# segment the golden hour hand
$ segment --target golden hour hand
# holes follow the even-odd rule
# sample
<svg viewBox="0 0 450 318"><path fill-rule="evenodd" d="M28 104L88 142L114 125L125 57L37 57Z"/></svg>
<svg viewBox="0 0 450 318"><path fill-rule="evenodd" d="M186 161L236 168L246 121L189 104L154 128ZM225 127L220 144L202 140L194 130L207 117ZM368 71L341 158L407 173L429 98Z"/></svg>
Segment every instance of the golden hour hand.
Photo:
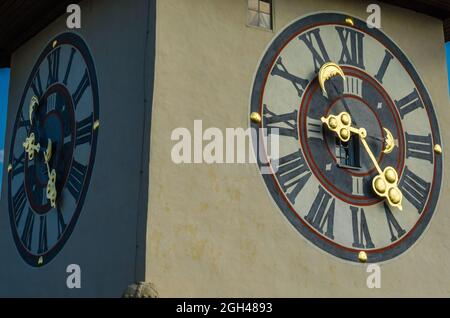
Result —
<svg viewBox="0 0 450 318"><path fill-rule="evenodd" d="M321 120L331 131L335 132L342 142L348 142L352 133L358 135L360 140L374 165L378 172L378 175L372 181L372 186L374 191L379 197L386 198L388 202L392 207L396 207L402 210L402 205L401 205L403 196L398 186L398 176L396 170L392 167L389 166L382 170L377 161L366 140L367 136L367 131L363 128L356 128L352 126L352 120L350 114L343 112L336 116L334 114L327 117L322 117Z"/></svg>
<svg viewBox="0 0 450 318"><path fill-rule="evenodd" d="M35 142L35 137L34 133L31 133L29 137L28 136L23 144L25 151L28 155L28 159L33 161L35 152L39 153L39 152L41 148L40 144Z"/></svg>

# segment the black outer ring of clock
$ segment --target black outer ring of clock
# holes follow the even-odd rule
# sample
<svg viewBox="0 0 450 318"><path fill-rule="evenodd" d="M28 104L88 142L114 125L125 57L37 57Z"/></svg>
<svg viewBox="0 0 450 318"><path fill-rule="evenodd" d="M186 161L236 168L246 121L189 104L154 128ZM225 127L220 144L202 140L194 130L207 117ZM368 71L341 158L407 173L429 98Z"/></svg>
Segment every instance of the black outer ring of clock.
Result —
<svg viewBox="0 0 450 318"><path fill-rule="evenodd" d="M36 267L40 267L49 263L61 250L72 233L77 221L83 206L90 181L95 160L98 133L98 129L94 129L92 133L90 156L85 179L81 193L72 217L68 223L64 232L56 244L49 249L46 253L36 255L30 252L23 244L17 231L14 219L14 213L11 190L12 176L10 172L8 176L8 202L10 218L10 223L13 237L18 251L25 262L31 266ZM19 108L16 117L10 145L9 162L13 161L14 148L20 114L22 113L26 95L36 72L41 64L50 52L54 49L53 44L56 40L57 46L68 45L75 47L82 56L88 72L92 94L93 112L93 121L95 122L99 117L99 96L97 76L94 61L87 45L83 39L77 34L72 32L67 32L59 35L49 41L37 60L31 72L24 89ZM42 263L38 262L42 256Z"/></svg>
<svg viewBox="0 0 450 318"><path fill-rule="evenodd" d="M302 18L294 22L282 31L272 42L260 61L254 81L250 104L250 111L261 114L263 94L267 78L277 57L281 51L294 37L311 28L329 24L350 27L344 21L351 16L339 13L317 13ZM434 175L428 200L420 217L412 229L396 242L383 248L371 250L365 250L368 258L366 262L373 263L386 261L401 254L414 244L427 227L435 211L439 196L442 180L442 170L443 160L442 155L434 155ZM275 176L271 174L261 174L272 197L285 216L296 229L313 244L335 256L349 261L358 262L358 250L342 246L320 235L312 229L291 209L284 196L278 188ZM352 17L354 23L353 27L373 37L387 48L400 62L414 82L428 114L433 137L433 144L442 144L437 119L432 102L427 90L415 68L400 48L386 35L377 28L368 28L366 21ZM253 139L254 154L259 154L259 149L261 134L257 133ZM257 155L256 158L260 170L266 166ZM250 122L251 128L256 129L261 128L261 124Z"/></svg>

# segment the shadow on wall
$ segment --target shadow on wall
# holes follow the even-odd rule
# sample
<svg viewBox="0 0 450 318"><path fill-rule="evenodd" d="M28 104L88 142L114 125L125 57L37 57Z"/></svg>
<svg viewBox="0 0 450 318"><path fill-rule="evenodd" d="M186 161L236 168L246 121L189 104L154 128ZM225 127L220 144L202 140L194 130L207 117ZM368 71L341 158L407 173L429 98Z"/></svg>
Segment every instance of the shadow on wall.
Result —
<svg viewBox="0 0 450 318"><path fill-rule="evenodd" d="M7 111L8 95L9 87L10 69L0 69L0 196L1 194L1 188L2 184L1 183L3 170L4 156L5 135L6 127L6 119Z"/></svg>

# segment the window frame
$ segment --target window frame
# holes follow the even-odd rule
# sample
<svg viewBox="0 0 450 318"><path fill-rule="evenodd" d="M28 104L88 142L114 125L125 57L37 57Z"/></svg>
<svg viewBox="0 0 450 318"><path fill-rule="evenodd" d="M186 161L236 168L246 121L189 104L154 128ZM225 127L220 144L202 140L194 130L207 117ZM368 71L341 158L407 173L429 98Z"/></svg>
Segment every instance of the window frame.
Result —
<svg viewBox="0 0 450 318"><path fill-rule="evenodd" d="M265 31L273 33L275 32L275 6L274 4L275 0L271 0L270 7L270 11L271 27L267 28L250 24L248 19L249 11L256 12L257 12L258 16L258 23L259 21L259 14L261 13L260 8L260 1L262 0L258 0L258 11L249 8L248 0L245 0L246 16L246 25L247 27Z"/></svg>

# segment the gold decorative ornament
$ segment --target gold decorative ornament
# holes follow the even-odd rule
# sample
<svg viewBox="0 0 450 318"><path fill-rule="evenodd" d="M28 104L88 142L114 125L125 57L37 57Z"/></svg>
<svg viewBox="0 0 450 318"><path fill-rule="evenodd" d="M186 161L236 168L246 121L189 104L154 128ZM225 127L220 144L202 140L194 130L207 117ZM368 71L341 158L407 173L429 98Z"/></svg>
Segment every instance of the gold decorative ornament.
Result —
<svg viewBox="0 0 450 318"><path fill-rule="evenodd" d="M386 134L385 141L385 147L383 151L383 153L388 154L392 152L395 147L395 142L392 134L387 128L383 128Z"/></svg>
<svg viewBox="0 0 450 318"><path fill-rule="evenodd" d="M46 196L50 201L51 207L54 208L56 207L57 190L56 189L56 179L57 177L55 169L50 170L50 166L49 163L51 159L52 155L52 141L48 138L48 143L46 151L44 153L44 157L47 168L47 172L49 177L49 179L47 183L47 192Z"/></svg>
<svg viewBox="0 0 450 318"><path fill-rule="evenodd" d="M434 149L435 153L440 155L441 153L442 155L442 147L438 144L437 143L434 147Z"/></svg>
<svg viewBox="0 0 450 318"><path fill-rule="evenodd" d="M99 120L96 120L93 125L93 130L97 130L100 126L100 124Z"/></svg>
<svg viewBox="0 0 450 318"><path fill-rule="evenodd" d="M325 88L325 82L331 78L338 75L342 77L344 81L345 79L345 75L343 71L340 66L334 63L330 62L323 64L319 71L318 76L319 84L322 90L323 94L327 96L328 95Z"/></svg>
<svg viewBox="0 0 450 318"><path fill-rule="evenodd" d="M54 168L50 173L49 175L49 179L47 185L47 192L46 196L50 201L51 207L54 208L56 207L57 190L56 189L56 172Z"/></svg>
<svg viewBox="0 0 450 318"><path fill-rule="evenodd" d="M41 147L39 143L36 144L35 141L35 137L34 133L31 133L29 137L28 136L23 144L25 151L28 155L28 158L30 161L34 159L34 154L35 152L39 152Z"/></svg>
<svg viewBox="0 0 450 318"><path fill-rule="evenodd" d="M387 168L385 172L385 176L387 181L391 183L396 182L397 178L396 171L393 169Z"/></svg>
<svg viewBox="0 0 450 318"><path fill-rule="evenodd" d="M384 180L382 179L377 179L375 183L374 181L374 186L378 192L383 193L387 192L386 191L386 184Z"/></svg>
<svg viewBox="0 0 450 318"><path fill-rule="evenodd" d="M52 156L52 143L50 139L48 139L48 143L46 151L44 153L45 163L46 161L47 165L50 160Z"/></svg>
<svg viewBox="0 0 450 318"><path fill-rule="evenodd" d="M38 260L38 265L42 265L43 263L43 258L41 255Z"/></svg>
<svg viewBox="0 0 450 318"><path fill-rule="evenodd" d="M30 101L29 108L29 114L30 124L33 124L33 119L32 119L34 111L35 111L36 106L40 105L39 104L39 101L37 97L35 96L33 96Z"/></svg>
<svg viewBox="0 0 450 318"><path fill-rule="evenodd" d="M261 120L261 116L260 114L256 112L252 112L250 116L250 118L253 123L257 123L257 124L261 123L262 119Z"/></svg>
<svg viewBox="0 0 450 318"><path fill-rule="evenodd" d="M11 164L9 164L7 169L8 173L12 171L13 168Z"/></svg>
<svg viewBox="0 0 450 318"><path fill-rule="evenodd" d="M345 20L346 24L350 26L354 26L354 22L352 18L348 17L350 18L348 18Z"/></svg>
<svg viewBox="0 0 450 318"><path fill-rule="evenodd" d="M55 48L56 47L58 43L56 39L54 42L53 40L52 47Z"/></svg>
<svg viewBox="0 0 450 318"><path fill-rule="evenodd" d="M360 251L358 254L358 258L361 263L366 263L367 261L367 253L363 251Z"/></svg>
<svg viewBox="0 0 450 318"><path fill-rule="evenodd" d="M345 125L349 125L350 123L350 119L348 115L347 114L343 114L341 118L343 124Z"/></svg>
<svg viewBox="0 0 450 318"><path fill-rule="evenodd" d="M348 129L344 128L343 127L340 131L340 135L342 139L348 140L350 136L350 133Z"/></svg>
<svg viewBox="0 0 450 318"><path fill-rule="evenodd" d="M328 123L330 127L334 129L337 128L338 123L336 119L337 118L332 118L328 121L330 122Z"/></svg>
<svg viewBox="0 0 450 318"><path fill-rule="evenodd" d="M398 204L401 201L402 195L398 188L394 188L394 187L390 189L388 194L389 196L390 202L391 200L394 204Z"/></svg>

